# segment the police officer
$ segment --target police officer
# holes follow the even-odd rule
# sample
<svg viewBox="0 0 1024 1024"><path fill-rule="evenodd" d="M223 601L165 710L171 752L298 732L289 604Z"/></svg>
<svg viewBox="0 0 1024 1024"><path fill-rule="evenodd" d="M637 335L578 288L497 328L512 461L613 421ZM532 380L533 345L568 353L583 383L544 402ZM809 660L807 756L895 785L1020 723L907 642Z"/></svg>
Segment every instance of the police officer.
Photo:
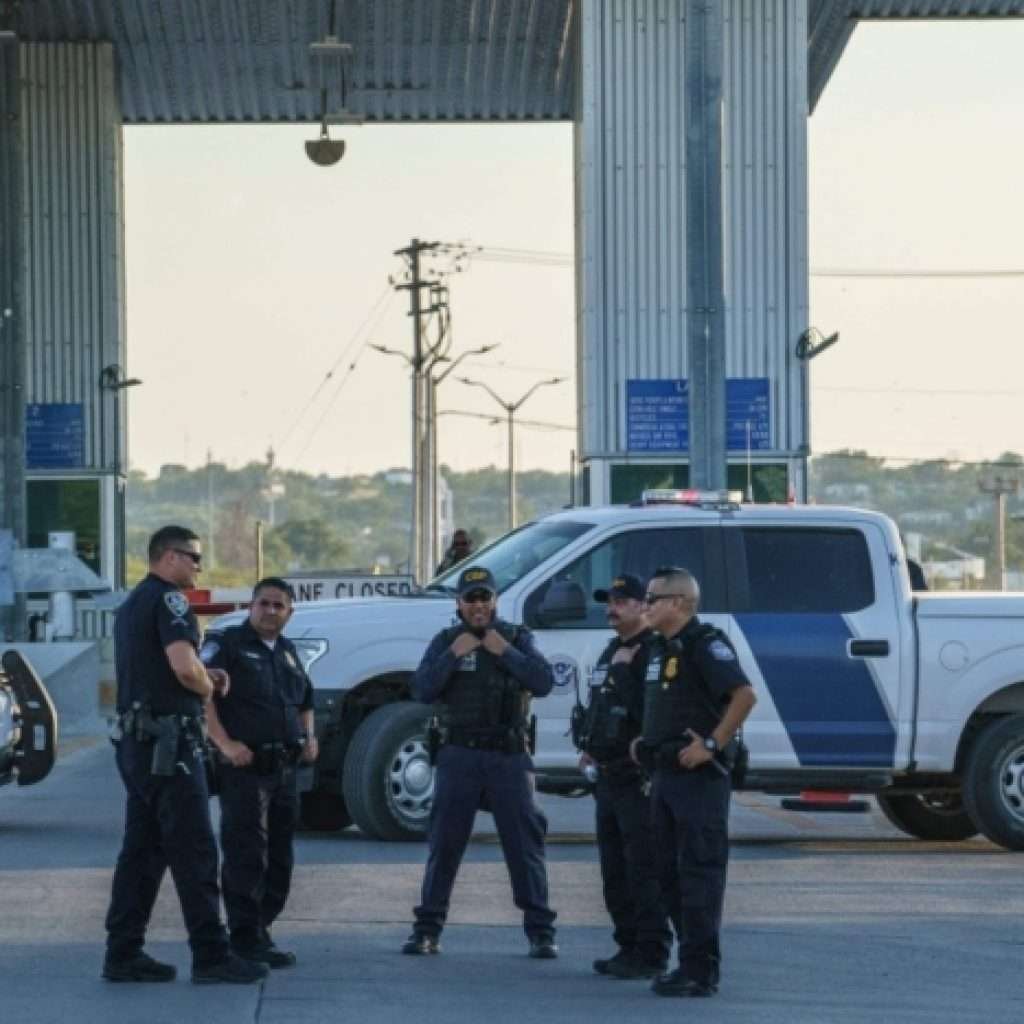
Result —
<svg viewBox="0 0 1024 1024"><path fill-rule="evenodd" d="M296 956L275 946L269 931L287 901L294 863L293 838L299 815L295 768L297 761L312 762L317 758L312 686L292 642L281 634L293 611L294 591L288 582L277 577L268 577L255 584L248 620L205 642L200 655L206 667L227 670L232 680L230 694L215 697L208 710L209 734L224 762L218 769L221 810L222 886L232 948L242 957L277 969L295 965Z"/></svg>
<svg viewBox="0 0 1024 1024"><path fill-rule="evenodd" d="M607 619L617 635L610 641L596 664L580 740L582 769L596 771L596 832L605 903L614 925L613 938L620 948L613 957L593 961L595 971L621 979L652 978L666 970L671 941L660 886L650 814L649 790L643 772L630 756L630 743L641 734L648 647L653 635L647 623L644 584L634 575L623 574L613 579L608 589L595 590L594 600L607 604Z"/></svg>
<svg viewBox="0 0 1024 1024"><path fill-rule="evenodd" d="M444 742L437 756L434 798L428 832L429 851L419 907L414 907L414 931L401 950L410 956L440 953L439 937L446 919L455 876L471 834L477 808L486 800L495 820L511 882L515 904L523 911L530 956L544 960L556 957L554 913L549 907L544 845L547 821L533 800L532 762L527 751L529 697L549 694L554 683L552 669L535 647L528 631L496 618L496 584L489 569L470 566L460 574L457 590L459 623L440 632L430 644L412 681L413 697L425 703L444 702Z"/></svg>
<svg viewBox="0 0 1024 1024"><path fill-rule="evenodd" d="M652 645L648 669L642 738L633 745L638 760L653 766L653 813L669 914L680 929L679 968L654 979L653 990L662 996L708 996L717 991L721 955L719 937L728 855L729 770L723 753L756 702L754 692L726 635L698 621L699 584L685 568L657 569L647 587L648 621L661 636Z"/></svg>
<svg viewBox="0 0 1024 1024"><path fill-rule="evenodd" d="M229 691L229 677L222 671L205 669L197 654L199 635L197 623L182 589L194 586L202 559L197 534L179 526L165 526L152 535L148 546L149 572L119 608L115 621L118 726L114 736L117 766L128 795L123 843L114 873L111 902L106 918L108 937L102 977L113 982L166 982L175 979L175 967L156 961L143 952L145 933L166 867L171 868L192 949L192 981L196 983L250 983L266 977L267 967L247 962L231 953L219 910L217 850L210 819L202 726L204 705L215 691L223 695Z"/></svg>

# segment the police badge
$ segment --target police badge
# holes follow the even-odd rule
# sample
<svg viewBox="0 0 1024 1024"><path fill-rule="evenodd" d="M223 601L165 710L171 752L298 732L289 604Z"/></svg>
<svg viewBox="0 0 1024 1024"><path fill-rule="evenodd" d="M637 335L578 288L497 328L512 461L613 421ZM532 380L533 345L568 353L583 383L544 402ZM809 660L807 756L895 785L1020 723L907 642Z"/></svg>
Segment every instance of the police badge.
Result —
<svg viewBox="0 0 1024 1024"><path fill-rule="evenodd" d="M664 673L666 679L670 681L675 679L678 673L678 657L670 657L666 664Z"/></svg>

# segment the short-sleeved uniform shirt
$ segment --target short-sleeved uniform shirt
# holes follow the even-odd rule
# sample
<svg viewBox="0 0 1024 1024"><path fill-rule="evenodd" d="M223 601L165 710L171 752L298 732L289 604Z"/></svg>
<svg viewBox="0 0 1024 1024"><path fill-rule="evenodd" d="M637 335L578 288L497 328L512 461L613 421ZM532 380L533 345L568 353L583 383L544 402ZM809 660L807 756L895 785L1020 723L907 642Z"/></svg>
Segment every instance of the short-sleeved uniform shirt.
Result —
<svg viewBox="0 0 1024 1024"><path fill-rule="evenodd" d="M178 714L193 716L201 715L203 703L199 695L183 687L170 666L165 650L171 643L183 641L198 651L200 634L197 621L185 595L178 587L150 573L135 587L116 613L114 631L118 712L127 711L133 704L148 705L155 715Z"/></svg>
<svg viewBox="0 0 1024 1024"><path fill-rule="evenodd" d="M201 658L208 667L226 669L232 681L227 696L215 695L217 714L229 737L252 747L267 743L299 744L305 731L300 720L301 713L313 709L313 688L294 646L287 637L279 636L271 649L259 635L248 620L242 624L230 627L217 636L208 637L201 650Z"/></svg>

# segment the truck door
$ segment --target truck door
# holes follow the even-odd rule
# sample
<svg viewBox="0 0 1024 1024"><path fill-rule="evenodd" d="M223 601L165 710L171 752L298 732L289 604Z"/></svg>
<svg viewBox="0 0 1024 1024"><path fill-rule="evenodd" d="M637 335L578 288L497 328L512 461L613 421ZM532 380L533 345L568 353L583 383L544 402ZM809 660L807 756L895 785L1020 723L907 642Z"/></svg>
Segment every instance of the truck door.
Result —
<svg viewBox="0 0 1024 1024"><path fill-rule="evenodd" d="M731 636L760 699L744 729L753 767L765 769L893 767L895 758L900 695L901 631L882 534L873 524L819 526L746 523L729 523L723 528L732 614Z"/></svg>
<svg viewBox="0 0 1024 1024"><path fill-rule="evenodd" d="M613 634L606 619L606 606L593 600L594 589L605 588L618 573L631 573L646 581L657 567L670 565L687 567L701 580L709 563L719 564L720 534L717 529L697 523L685 527L628 529L605 538L585 554L553 571L526 596L521 620L533 631L538 647L554 666L556 685L551 695L535 703L534 710L538 717L538 762L545 767L567 768L576 766L578 757L567 734L570 712L578 696L586 704L588 686L596 662ZM578 596L578 614L561 619L542 614L544 599L554 583ZM704 596L708 609L721 611L723 604L722 572L716 572ZM722 618L712 614L710 622Z"/></svg>

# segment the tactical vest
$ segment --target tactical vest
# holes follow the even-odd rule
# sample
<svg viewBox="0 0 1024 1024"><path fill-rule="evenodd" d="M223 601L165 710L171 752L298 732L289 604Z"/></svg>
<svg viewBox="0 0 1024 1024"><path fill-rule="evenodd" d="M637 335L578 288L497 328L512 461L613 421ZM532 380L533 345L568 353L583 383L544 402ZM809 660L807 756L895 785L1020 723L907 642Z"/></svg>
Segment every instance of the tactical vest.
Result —
<svg viewBox="0 0 1024 1024"><path fill-rule="evenodd" d="M527 727L530 695L504 667L496 656L480 646L461 658L445 689L443 698L447 711L445 717L448 730L453 737L464 737L468 735L492 736L513 731L525 731ZM491 626L511 645L518 633L515 627L500 621ZM450 645L465 628L461 623L446 630L446 640Z"/></svg>
<svg viewBox="0 0 1024 1024"><path fill-rule="evenodd" d="M610 677L610 659L615 651L609 649L595 667L590 690L590 698L585 715L581 739L581 748L598 762L608 762L628 757L630 744L640 731L638 725L630 716L628 707Z"/></svg>
<svg viewBox="0 0 1024 1024"><path fill-rule="evenodd" d="M712 699L695 666L691 653L693 643L709 642L714 637L725 638L721 631L708 624L701 624L682 640L678 637L657 642L652 647L648 668L644 706L643 735L645 744L656 747L675 741L686 741L686 731L691 729L700 736L708 736L718 724L721 716L715 714Z"/></svg>

